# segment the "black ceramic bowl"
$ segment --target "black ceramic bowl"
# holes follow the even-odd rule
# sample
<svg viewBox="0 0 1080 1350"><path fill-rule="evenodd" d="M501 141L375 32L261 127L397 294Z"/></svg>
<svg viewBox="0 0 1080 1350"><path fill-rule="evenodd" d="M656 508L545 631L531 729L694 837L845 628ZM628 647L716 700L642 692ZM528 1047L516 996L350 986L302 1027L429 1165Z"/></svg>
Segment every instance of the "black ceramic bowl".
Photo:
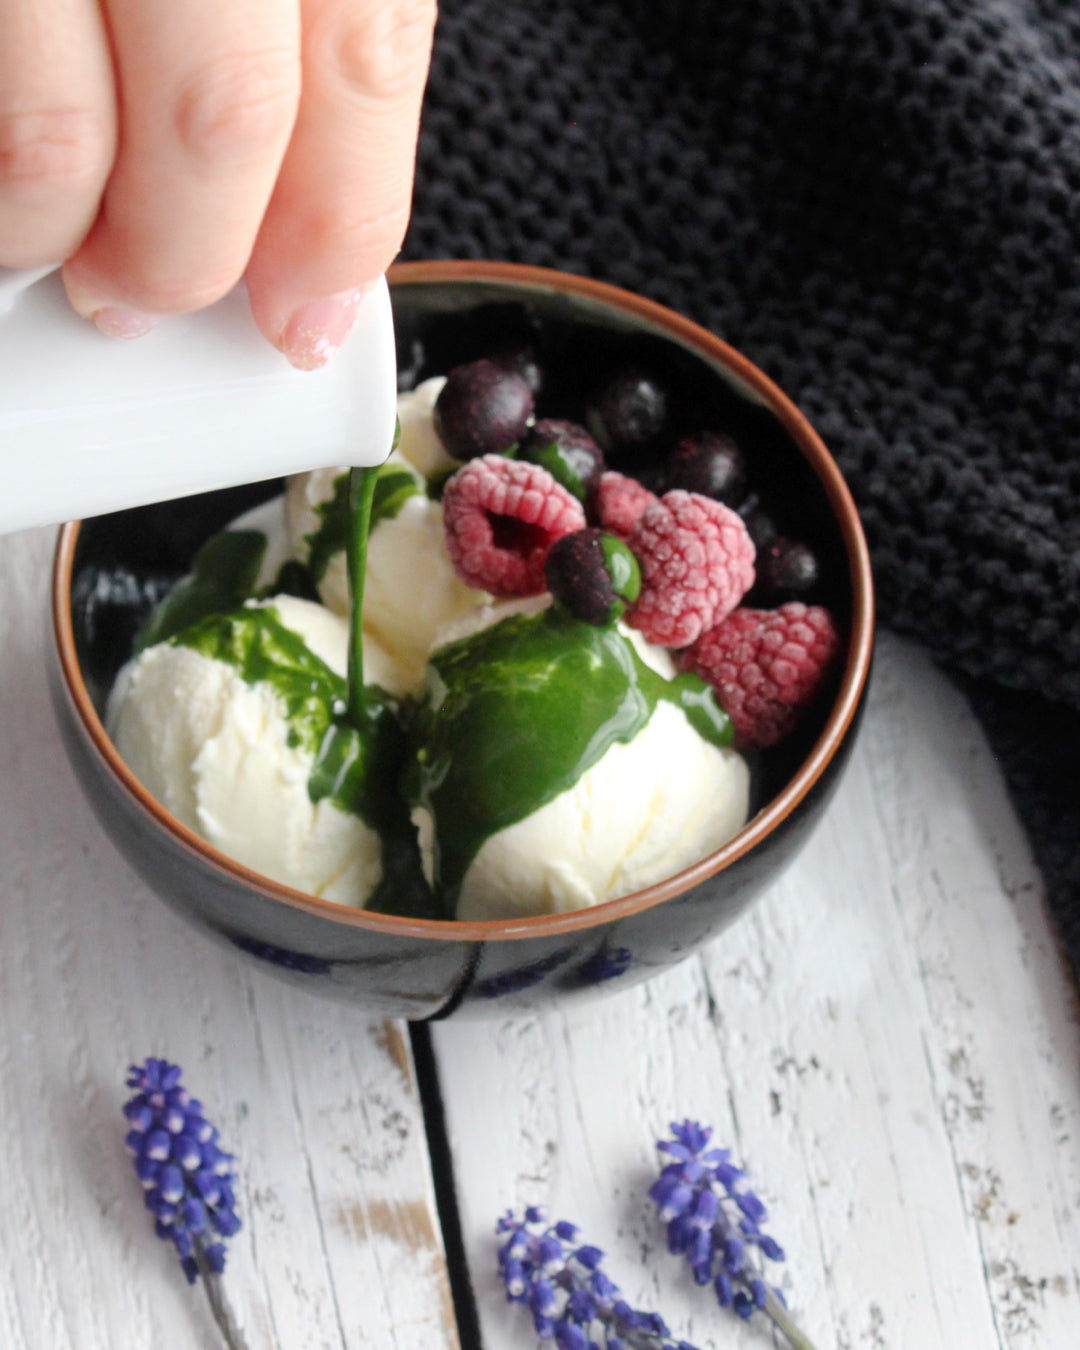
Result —
<svg viewBox="0 0 1080 1350"><path fill-rule="evenodd" d="M444 922L371 914L311 897L258 875L203 842L150 797L122 762L103 727L102 712L110 685L148 608L186 568L200 543L241 511L277 491L278 483L215 493L70 524L60 532L55 564L53 686L60 724L74 770L110 837L147 883L175 908L235 948L308 988L345 997L374 1011L418 1020L538 1005L592 991L622 989L670 966L722 931L783 870L819 820L848 758L866 687L872 650L873 600L867 549L853 502L832 458L803 416L758 369L711 333L643 298L579 277L501 263L437 262L401 265L390 276L403 369L420 379L500 346L529 342L558 368L548 381L571 404L581 381L609 364L633 360L660 372L678 394L673 406L688 424L713 414L742 429L755 448L755 474L781 512L789 509L819 554L822 577L813 598L829 606L842 624L846 647L832 688L790 741L763 756L755 774L756 812L742 831L718 851L659 884L588 910L516 921Z"/></svg>

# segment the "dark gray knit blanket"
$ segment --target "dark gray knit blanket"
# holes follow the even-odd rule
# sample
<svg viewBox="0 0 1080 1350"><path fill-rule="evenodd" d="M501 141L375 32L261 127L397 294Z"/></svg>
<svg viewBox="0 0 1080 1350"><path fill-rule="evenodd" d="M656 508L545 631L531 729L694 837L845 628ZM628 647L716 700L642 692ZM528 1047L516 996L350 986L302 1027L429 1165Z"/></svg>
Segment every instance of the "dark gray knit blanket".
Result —
<svg viewBox="0 0 1080 1350"><path fill-rule="evenodd" d="M882 622L923 642L966 686L1003 761L1075 964L1080 967L1080 4L1072 0L444 0L422 130L415 212L404 256L504 258L578 271L640 291L695 318L745 351L799 403L836 454L858 501L873 553Z"/></svg>

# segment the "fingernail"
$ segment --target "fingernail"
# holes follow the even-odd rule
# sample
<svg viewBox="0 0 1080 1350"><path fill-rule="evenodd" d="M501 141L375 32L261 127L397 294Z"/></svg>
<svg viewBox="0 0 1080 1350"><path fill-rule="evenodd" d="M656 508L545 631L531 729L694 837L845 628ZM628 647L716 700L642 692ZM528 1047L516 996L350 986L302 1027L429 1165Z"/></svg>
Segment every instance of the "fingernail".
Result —
<svg viewBox="0 0 1080 1350"><path fill-rule="evenodd" d="M164 315L153 315L122 305L107 304L104 298L85 288L65 269L63 277L69 301L76 312L82 317L88 319L105 335L115 339L129 340L143 336L160 323Z"/></svg>
<svg viewBox="0 0 1080 1350"><path fill-rule="evenodd" d="M354 326L362 297L374 283L369 284L306 304L296 311L286 326L282 339L282 352L296 368L307 371L319 369L327 363L341 347Z"/></svg>
<svg viewBox="0 0 1080 1350"><path fill-rule="evenodd" d="M100 332L109 337L124 340L134 339L143 336L154 328L164 316L151 315L121 306L106 306L95 311L89 316Z"/></svg>

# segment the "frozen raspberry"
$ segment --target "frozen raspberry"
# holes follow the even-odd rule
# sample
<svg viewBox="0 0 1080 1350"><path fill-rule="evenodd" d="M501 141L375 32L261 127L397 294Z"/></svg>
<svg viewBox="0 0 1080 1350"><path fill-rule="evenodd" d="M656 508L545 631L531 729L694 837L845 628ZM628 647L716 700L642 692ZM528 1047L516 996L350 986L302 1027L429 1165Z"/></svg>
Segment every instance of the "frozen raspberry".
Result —
<svg viewBox="0 0 1080 1350"><path fill-rule="evenodd" d="M608 471L601 474L594 498L594 508L599 524L603 529L624 541L628 540L645 509L659 500L651 491L636 480L613 471Z"/></svg>
<svg viewBox="0 0 1080 1350"><path fill-rule="evenodd" d="M558 538L585 525L584 507L542 467L492 454L472 460L449 479L442 498L447 551L456 572L469 585L503 598L536 594L545 591L544 565L549 548Z"/></svg>
<svg viewBox="0 0 1080 1350"><path fill-rule="evenodd" d="M680 667L698 674L712 685L718 701L734 723L736 748L744 751L774 746L792 730L803 711L819 691L839 649L839 635L829 611L794 600L775 610L736 609L679 656Z"/></svg>
<svg viewBox="0 0 1080 1350"><path fill-rule="evenodd" d="M627 542L638 558L642 571L642 590L637 603L627 612L627 621L641 631L649 641L674 648L686 647L733 610L754 581L754 547L741 517L714 499L675 489L645 509Z"/></svg>

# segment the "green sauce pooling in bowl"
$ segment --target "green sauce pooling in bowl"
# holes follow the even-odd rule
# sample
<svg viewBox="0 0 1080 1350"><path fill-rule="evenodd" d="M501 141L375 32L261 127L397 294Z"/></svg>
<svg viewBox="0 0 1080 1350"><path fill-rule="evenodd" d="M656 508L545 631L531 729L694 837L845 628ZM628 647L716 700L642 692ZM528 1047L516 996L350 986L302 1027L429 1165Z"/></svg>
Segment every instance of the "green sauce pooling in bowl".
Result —
<svg viewBox="0 0 1080 1350"><path fill-rule="evenodd" d="M578 621L554 605L536 616L516 615L438 650L429 663L427 698L418 711L410 732L415 751L406 776L406 795L433 814L439 891L451 912L467 870L488 837L528 816L572 786L617 741L629 742L642 730L660 700L672 702L684 712L697 732L717 747L730 745L734 731L705 682L686 673L669 681L650 669L615 626L598 627Z"/></svg>

